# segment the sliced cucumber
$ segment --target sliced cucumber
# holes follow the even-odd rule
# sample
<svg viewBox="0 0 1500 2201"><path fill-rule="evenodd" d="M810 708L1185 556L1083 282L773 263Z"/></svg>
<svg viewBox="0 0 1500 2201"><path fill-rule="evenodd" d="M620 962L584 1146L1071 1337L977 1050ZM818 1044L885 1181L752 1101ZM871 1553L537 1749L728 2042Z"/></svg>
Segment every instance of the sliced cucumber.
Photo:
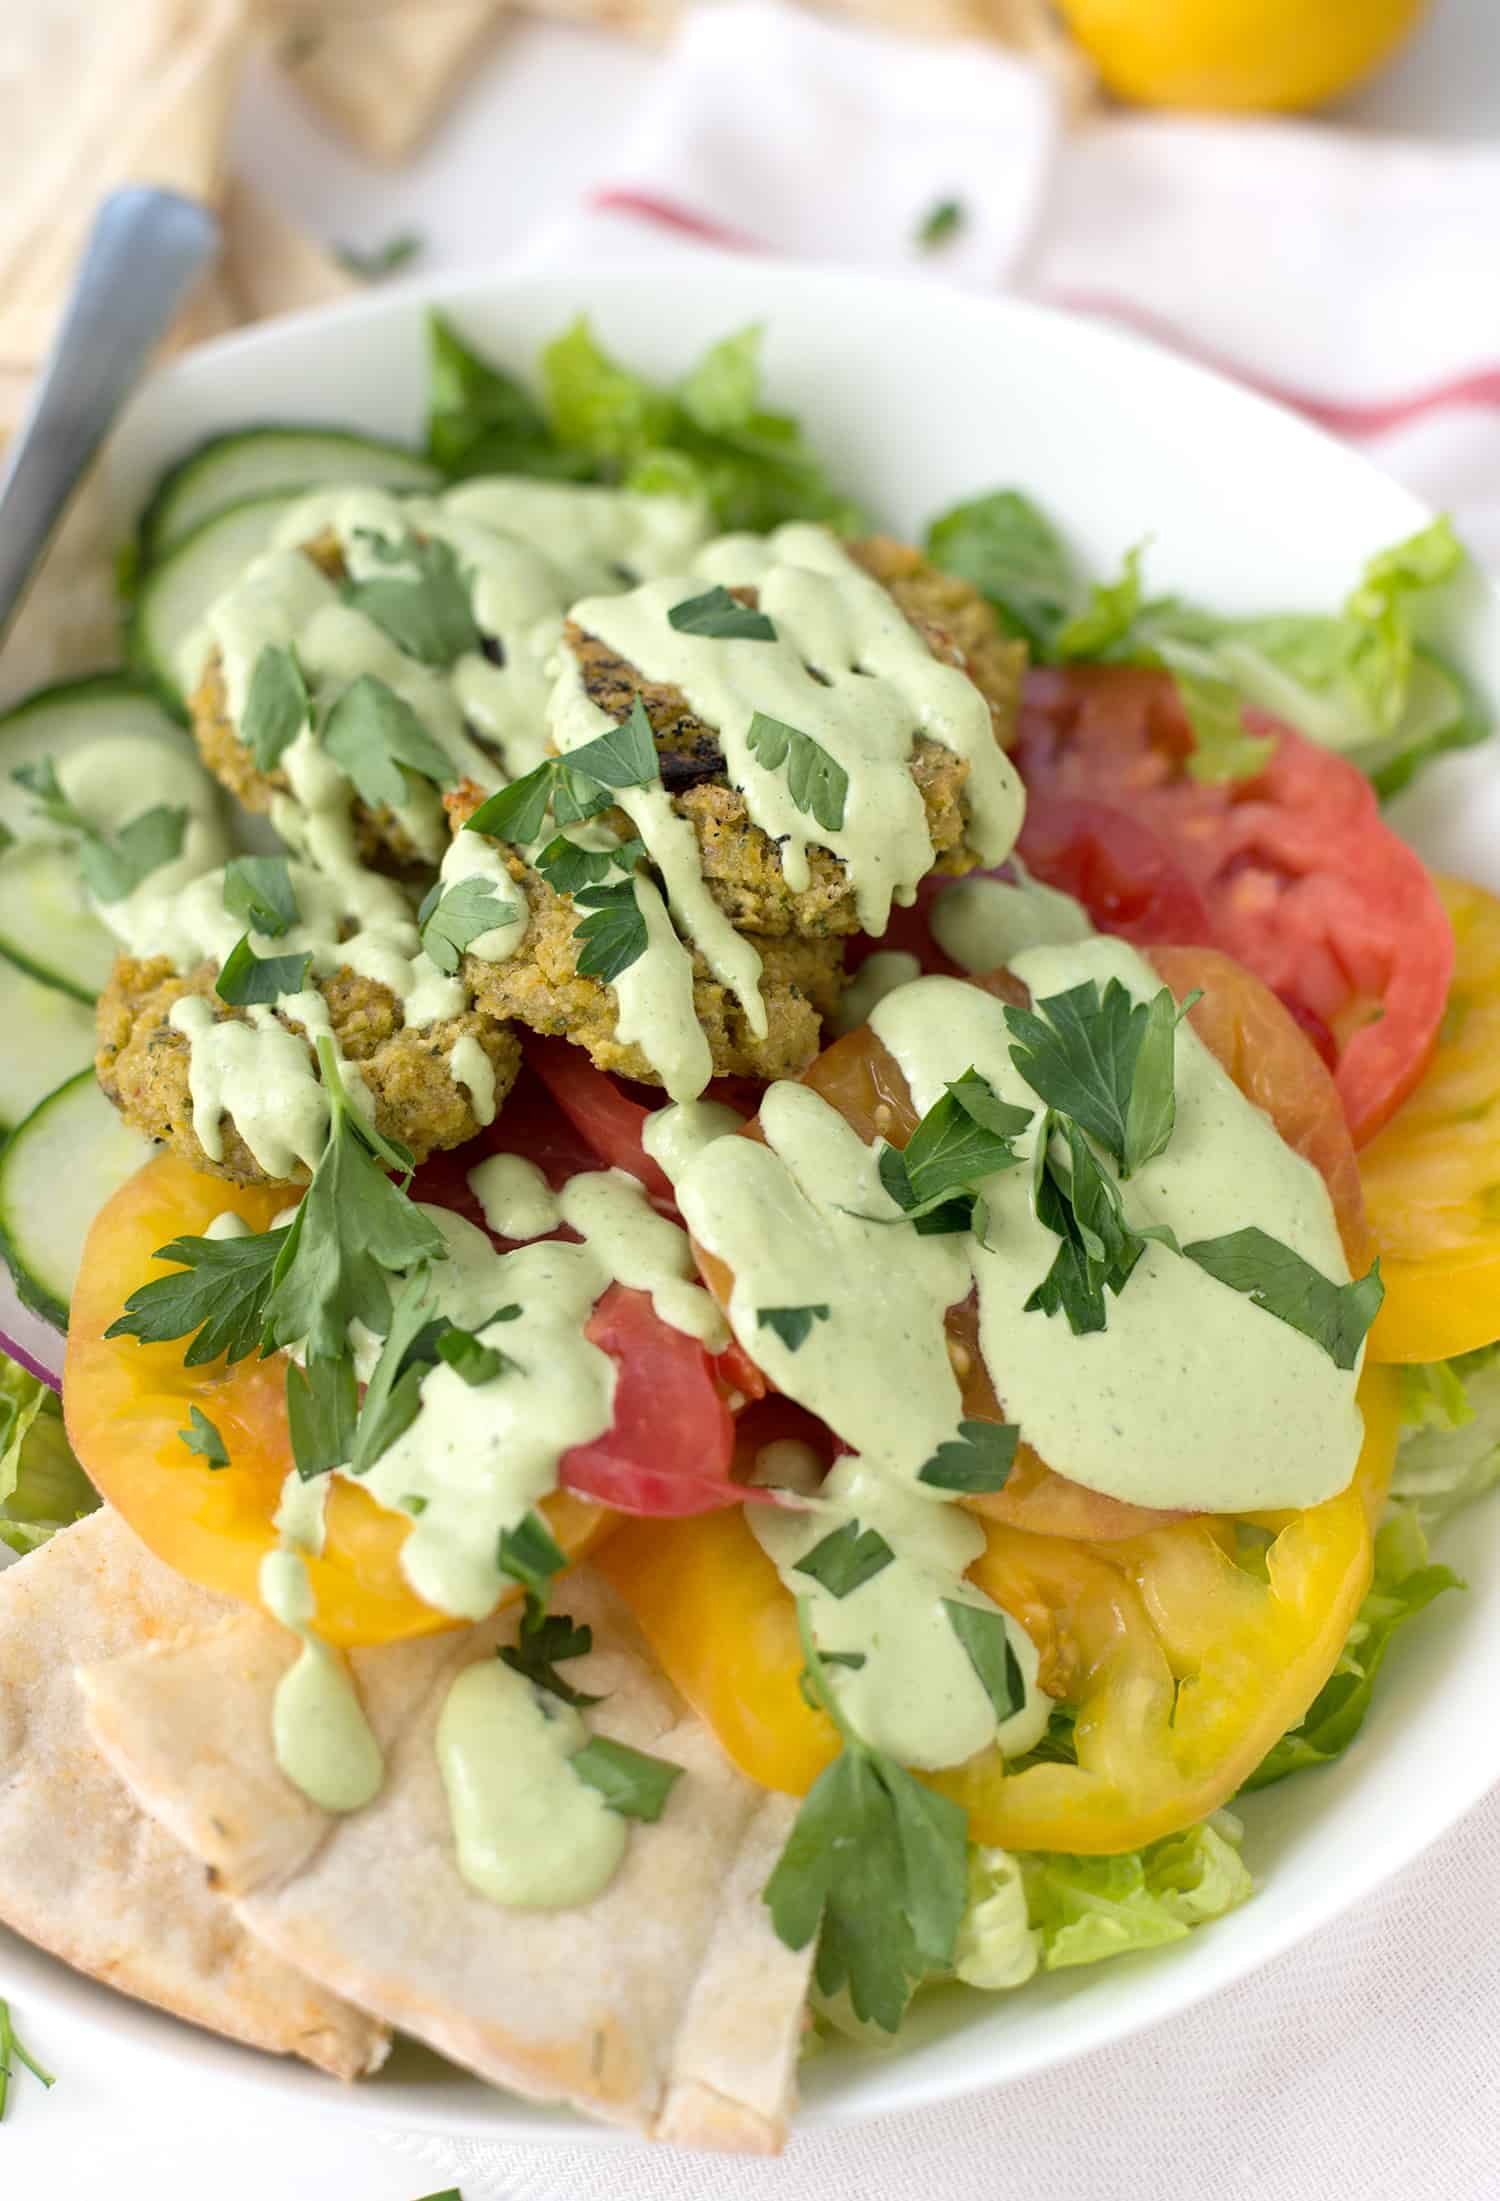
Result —
<svg viewBox="0 0 1500 2201"><path fill-rule="evenodd" d="M0 1135L22 1122L45 1096L92 1064L95 1046L93 1013L85 1003L5 963L0 963L0 1025L5 1041L0 1050Z"/></svg>
<svg viewBox="0 0 1500 2201"><path fill-rule="evenodd" d="M23 1303L45 1318L64 1326L87 1231L102 1205L157 1151L152 1142L126 1125L102 1093L90 1068L74 1077L43 1099L17 1127L0 1156L0 1248Z"/></svg>
<svg viewBox="0 0 1500 2201"><path fill-rule="evenodd" d="M187 739L163 709L160 700L144 684L125 673L111 673L39 690L0 716L0 824L22 838L34 830L37 815L31 797L12 777L18 767L47 758L58 761L71 749L116 734L159 736L183 746Z"/></svg>
<svg viewBox="0 0 1500 2201"><path fill-rule="evenodd" d="M184 663L184 645L200 626L210 606L243 572L247 565L267 546L281 517L298 501L301 491L256 497L231 506L202 522L141 580L131 619L129 641L132 661L183 719L187 717L187 698L203 667Z"/></svg>
<svg viewBox="0 0 1500 2201"><path fill-rule="evenodd" d="M215 436L178 463L162 478L140 522L141 555L148 564L158 561L206 521L238 503L272 493L285 494L342 484L417 491L438 486L442 477L433 466L410 448L345 431L305 427L265 426Z"/></svg>
<svg viewBox="0 0 1500 2201"><path fill-rule="evenodd" d="M191 755L191 742L147 689L124 674L110 674L42 690L0 717L0 825L18 838L0 852L0 957L50 985L92 1002L107 978L115 952L112 938L90 909L80 888L74 847L39 830L35 804L13 776L17 768L44 760L56 763L85 744L122 737L161 739ZM0 1115L15 1120L8 1103L0 1103ZM61 1068L47 1082L56 1084Z"/></svg>

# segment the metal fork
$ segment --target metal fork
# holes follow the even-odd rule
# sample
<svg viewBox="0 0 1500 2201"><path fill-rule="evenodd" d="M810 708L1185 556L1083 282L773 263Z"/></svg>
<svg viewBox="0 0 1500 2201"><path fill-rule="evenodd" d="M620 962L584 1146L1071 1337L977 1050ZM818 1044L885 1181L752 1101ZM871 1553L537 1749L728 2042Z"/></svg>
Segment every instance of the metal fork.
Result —
<svg viewBox="0 0 1500 2201"><path fill-rule="evenodd" d="M188 289L219 250L219 224L205 205L169 190L131 185L106 198L95 220L58 332L28 409L10 445L0 484L0 641L72 496Z"/></svg>

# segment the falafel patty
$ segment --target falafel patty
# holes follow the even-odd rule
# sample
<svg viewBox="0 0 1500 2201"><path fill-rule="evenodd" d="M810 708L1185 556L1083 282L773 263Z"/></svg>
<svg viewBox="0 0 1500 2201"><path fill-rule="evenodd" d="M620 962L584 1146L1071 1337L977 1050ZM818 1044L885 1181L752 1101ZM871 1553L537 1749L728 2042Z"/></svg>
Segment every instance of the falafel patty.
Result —
<svg viewBox="0 0 1500 2201"><path fill-rule="evenodd" d="M730 784L716 729L694 714L678 687L651 680L571 619L563 637L579 666L585 694L611 719L622 720L639 696L655 735L662 782L675 811L693 825L703 876L717 905L737 930L757 935L814 938L858 932L854 886L838 857L816 844L808 849L809 884L795 892L786 882L777 845L751 818L744 796ZM1013 735L1026 657L1025 646L1005 638L988 603L969 584L936 570L916 549L885 536L845 545L850 557L885 588L935 656L967 673L987 701L998 747L1007 747ZM924 735L914 743L909 773L922 797L936 870L961 874L977 861L965 842L964 787L971 773L968 761ZM735 588L731 593L749 607L757 600L753 588Z"/></svg>
<svg viewBox="0 0 1500 2201"><path fill-rule="evenodd" d="M474 1137L481 1127L473 1095L451 1067L456 1046L469 1039L493 1072L495 1105L508 1093L519 1070L522 1050L514 1030L475 1010L417 1029L404 1026L398 996L376 981L343 967L315 982L343 1057L357 1067L372 1099L377 1130L409 1147L418 1163L435 1150L455 1147ZM243 1184L268 1180L229 1114L221 1122L222 1159L210 1158L195 1131L190 1076L191 1039L169 1020L174 1003L190 994L210 1001L216 1022L247 1021L246 1012L221 1002L214 991L219 966L209 961L184 976L163 956L144 960L121 956L98 1003L96 1069L102 1088L129 1124L172 1147L199 1168ZM277 1010L287 1030L303 1032L301 1022Z"/></svg>
<svg viewBox="0 0 1500 2201"><path fill-rule="evenodd" d="M638 1045L618 1038L619 1003L613 987L578 970L577 926L587 915L513 852L503 850L505 865L526 896L529 924L513 952L501 962L465 955L461 973L478 1011L491 1018L516 1020L542 1034L561 1035L582 1047L599 1068L645 1083L662 1084L662 1076ZM822 1020L835 1009L843 984L843 940L783 936L755 941L763 963L761 990L768 1025L764 1038L753 1033L739 997L712 974L701 953L693 953L693 1007L711 1052L714 1075L773 1079L798 1075L819 1050ZM485 797L468 782L447 799L456 832Z"/></svg>

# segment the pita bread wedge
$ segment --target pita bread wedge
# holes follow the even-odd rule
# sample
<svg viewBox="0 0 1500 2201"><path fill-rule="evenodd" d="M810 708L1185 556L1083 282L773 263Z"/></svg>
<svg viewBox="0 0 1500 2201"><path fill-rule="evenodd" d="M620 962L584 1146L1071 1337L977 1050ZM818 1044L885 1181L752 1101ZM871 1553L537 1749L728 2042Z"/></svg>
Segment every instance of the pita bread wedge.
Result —
<svg viewBox="0 0 1500 2201"><path fill-rule="evenodd" d="M433 1735L454 1674L515 1636L514 1613L457 1636L357 1655L353 1664L368 1718L387 1746L386 1786L376 1803L347 1819L324 1819L322 1839L308 1846L305 1802L276 1774L268 1746L272 1693L296 1646L256 1617L81 1671L96 1741L142 1805L211 1860L248 1930L287 1961L495 2083L688 2144L771 2151L781 2144L791 2103L811 1952L790 1952L775 1937L759 1892L795 1816L792 1799L767 1795L737 1772L661 1675L623 1606L599 1579L580 1569L566 1583L566 1610L595 1630L593 1652L569 1666L569 1679L604 1698L589 1716L597 1731L685 1767L658 1824L633 1827L622 1868L595 1901L568 1912L505 1908L474 1894L458 1873ZM231 1686L232 1716L214 1697Z"/></svg>
<svg viewBox="0 0 1500 2201"><path fill-rule="evenodd" d="M437 125L486 44L506 0L412 0L357 12L323 8L314 2L289 16L282 8L273 48L292 84L368 159L395 163L409 156Z"/></svg>
<svg viewBox="0 0 1500 2201"><path fill-rule="evenodd" d="M282 1961L245 1931L229 1903L213 1891L203 1866L140 1810L90 1742L73 1659L105 1659L217 1623L226 1605L173 1574L148 1554L115 1513L104 1509L79 1523L0 1576L0 1920L70 1965L148 2003L255 2047L300 2057L339 2077L352 2078L377 2069L389 2048L389 2031Z"/></svg>

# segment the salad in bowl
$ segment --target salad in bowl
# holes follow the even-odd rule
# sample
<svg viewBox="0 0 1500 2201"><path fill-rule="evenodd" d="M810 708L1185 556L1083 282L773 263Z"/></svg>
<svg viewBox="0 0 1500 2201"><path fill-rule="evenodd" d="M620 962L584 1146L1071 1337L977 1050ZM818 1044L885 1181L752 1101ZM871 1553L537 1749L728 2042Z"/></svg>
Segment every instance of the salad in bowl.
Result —
<svg viewBox="0 0 1500 2201"><path fill-rule="evenodd" d="M406 2034L501 2088L680 2144L774 2150L808 2059L871 2053L948 1995L1037 1996L1051 1978L1203 1934L1258 1895L1240 1801L1346 1752L1404 1624L1458 1584L1426 1534L1500 1473L1490 1177L1500 901L1421 862L1381 807L1489 723L1439 617L1466 561L1443 519L1370 556L1336 607L1245 615L1152 587L1149 542L1097 575L1069 547L1068 513L982 471L912 539L882 529L853 478L762 391L756 328L729 333L666 382L637 372L580 317L547 343L533 381L502 368L457 311L427 316L428 428L420 449L361 422L257 421L186 441L140 511L126 582L125 667L24 698L0 722L0 987L9 1023L0 1225L12 1279L0 1533L23 1556L0 1577L0 1919L81 1970L231 2038L360 2078Z"/></svg>

